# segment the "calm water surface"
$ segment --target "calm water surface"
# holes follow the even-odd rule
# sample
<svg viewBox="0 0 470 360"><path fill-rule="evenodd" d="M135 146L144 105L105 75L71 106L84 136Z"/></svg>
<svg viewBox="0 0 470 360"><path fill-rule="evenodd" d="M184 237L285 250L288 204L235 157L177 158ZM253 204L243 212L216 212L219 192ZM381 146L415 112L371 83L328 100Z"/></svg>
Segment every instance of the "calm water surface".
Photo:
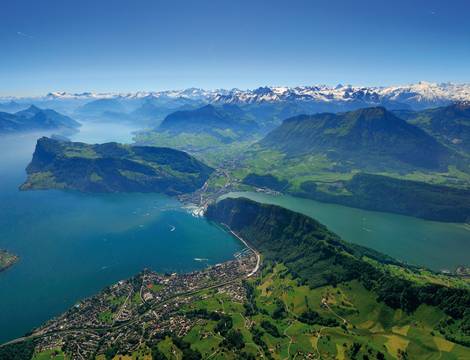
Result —
<svg viewBox="0 0 470 360"><path fill-rule="evenodd" d="M87 194L59 191L39 191L19 192L18 187L25 179L24 169L30 160L37 138L46 134L25 134L0 137L0 246L20 256L20 262L0 275L0 342L20 336L49 318L63 312L81 298L92 295L104 287L148 267L158 271L191 271L232 258L241 245L235 239L203 219L191 216L176 200L157 194ZM244 196L260 202L277 204L306 214L319 220L346 240L370 247L410 263L428 266L437 270L445 268L452 269L461 264L470 264L470 229L468 225L439 223L398 215L367 211L287 196L275 196L246 192L228 194L233 197ZM138 130L125 125L87 123L81 128L81 132L73 136L73 140L97 143L108 141L131 142L131 131ZM209 259L205 263L197 262L198 258Z"/></svg>
<svg viewBox="0 0 470 360"><path fill-rule="evenodd" d="M232 258L234 253L241 248L239 242L223 231L200 218L196 218L182 208L176 200L157 194L83 194L75 192L53 191L39 191L19 192L18 187L25 179L25 168L31 158L37 138L45 134L24 134L0 137L0 246L20 256L20 260L15 266L0 274L0 342L20 336L44 321L64 311L81 298L92 295L104 287L121 279L129 277L146 267L159 271L191 271ZM132 128L107 124L91 123L84 125L81 132L72 139L94 143L108 141L130 142ZM205 262L196 261L197 258L209 260Z"/></svg>
<svg viewBox="0 0 470 360"><path fill-rule="evenodd" d="M369 247L406 262L417 265L423 265L435 270L453 269L462 264L470 265L470 225L428 221L412 217L380 212L367 211L334 204L329 204L285 195L275 196L262 193L248 192L229 193L224 197L245 197L260 202L279 205L312 217L324 224L339 235L345 240Z"/></svg>

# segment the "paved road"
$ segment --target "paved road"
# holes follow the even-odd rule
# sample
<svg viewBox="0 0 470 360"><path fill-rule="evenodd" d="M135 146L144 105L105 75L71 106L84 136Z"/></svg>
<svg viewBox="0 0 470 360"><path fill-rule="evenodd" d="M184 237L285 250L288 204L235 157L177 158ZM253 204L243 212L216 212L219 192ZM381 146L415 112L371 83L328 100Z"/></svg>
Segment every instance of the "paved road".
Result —
<svg viewBox="0 0 470 360"><path fill-rule="evenodd" d="M246 277L248 278L255 274L258 270L261 262L261 257L259 253L252 247L242 238L232 230L231 230L227 225L223 224L229 228L230 232L236 237L248 248L255 254L257 258L257 262L255 267Z"/></svg>

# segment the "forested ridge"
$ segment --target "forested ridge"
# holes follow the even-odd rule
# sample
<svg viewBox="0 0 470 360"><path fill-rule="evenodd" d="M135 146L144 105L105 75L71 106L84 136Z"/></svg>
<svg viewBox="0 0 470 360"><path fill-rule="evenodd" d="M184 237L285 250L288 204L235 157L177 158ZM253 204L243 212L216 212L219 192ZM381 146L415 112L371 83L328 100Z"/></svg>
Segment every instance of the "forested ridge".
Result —
<svg viewBox="0 0 470 360"><path fill-rule="evenodd" d="M292 192L294 195L313 199L320 201L336 203L370 210L383 211L418 217L431 220L453 222L467 222L470 218L470 190L432 184L416 181L398 179L386 176L362 173L357 173L351 180L337 182L348 192L347 194L322 191L314 181L308 181L301 183L300 190Z"/></svg>
<svg viewBox="0 0 470 360"><path fill-rule="evenodd" d="M333 285L355 279L359 280L367 289L376 292L378 300L395 309L399 308L407 312L413 312L419 305L424 304L438 307L454 319L463 319L462 328L470 334L470 290L462 288L455 288L431 283L421 284L399 277L384 269L373 265L373 261L366 261L368 258L383 264L398 263L389 257L372 250L345 242L317 221L304 215L277 206L262 204L243 198L232 199L228 198L210 206L207 211L207 217L214 221L227 225L260 251L266 260L285 264L293 275L299 278L306 284L313 288L329 284Z"/></svg>

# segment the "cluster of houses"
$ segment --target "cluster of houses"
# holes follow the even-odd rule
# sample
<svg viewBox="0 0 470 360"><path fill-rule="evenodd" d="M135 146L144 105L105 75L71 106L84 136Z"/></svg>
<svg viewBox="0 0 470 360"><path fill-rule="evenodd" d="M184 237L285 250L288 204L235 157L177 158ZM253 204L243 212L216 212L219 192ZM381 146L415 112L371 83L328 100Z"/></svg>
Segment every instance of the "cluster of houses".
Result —
<svg viewBox="0 0 470 360"><path fill-rule="evenodd" d="M107 288L97 295L80 302L64 314L48 322L33 333L37 335L37 349L63 348L73 358L86 359L111 347L118 346L120 352L132 352L148 340L158 336L163 333L171 333L178 336L184 336L198 321L195 317L186 316L182 309L188 305L204 298L208 291L216 291L226 294L234 301L241 302L245 301L245 291L241 281L255 268L257 261L256 254L248 249L235 254L235 259L209 267L205 270L182 274L161 274L147 270L130 279L121 281Z"/></svg>

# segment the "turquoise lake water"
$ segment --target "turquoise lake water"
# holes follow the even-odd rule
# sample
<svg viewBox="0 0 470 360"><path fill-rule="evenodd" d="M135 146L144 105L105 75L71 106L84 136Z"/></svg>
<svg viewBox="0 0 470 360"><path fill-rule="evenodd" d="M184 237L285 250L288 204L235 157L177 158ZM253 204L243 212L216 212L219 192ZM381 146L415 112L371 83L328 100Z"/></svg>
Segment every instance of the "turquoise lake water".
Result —
<svg viewBox="0 0 470 360"><path fill-rule="evenodd" d="M369 247L411 264L425 266L437 271L445 269L453 270L460 265L470 265L470 225L429 221L412 217L380 212L362 210L334 204L330 204L284 195L277 196L253 192L238 192L228 194L223 197L245 197L260 202L278 205L311 216L348 241Z"/></svg>
<svg viewBox="0 0 470 360"><path fill-rule="evenodd" d="M28 134L0 137L0 247L19 255L21 259L15 266L0 274L0 343L19 336L50 318L63 312L80 299L94 294L104 287L134 274L147 267L162 272L191 271L232 258L242 245L230 235L201 218L195 218L174 199L159 194L87 194L59 191L39 191L19 192L18 187L25 179L25 168L31 158L37 138L45 134ZM470 225L433 222L415 218L385 213L367 211L287 196L273 196L257 193L232 193L228 196L244 196L260 202L277 204L314 217L346 240L370 247L407 262L436 269L452 269L461 264L470 264ZM133 128L123 125L87 123L72 140L96 143L108 141L131 142ZM195 259L209 259L206 263Z"/></svg>
<svg viewBox="0 0 470 360"><path fill-rule="evenodd" d="M0 273L0 342L20 336L34 327L69 308L79 299L92 295L108 285L133 275L147 267L162 272L184 272L198 269L233 258L233 254L241 248L241 244L231 236L202 218L195 218L174 199L158 194L83 194L75 192L53 191L37 191L19 192L18 187L25 179L25 168L31 158L36 140L41 134L21 135L0 137L0 247L20 256L20 261L8 270ZM92 123L83 127L82 132L74 136L74 140L94 142L113 141L131 141L131 129L124 126L114 127L110 130L110 125ZM198 259L209 259L201 263Z"/></svg>

